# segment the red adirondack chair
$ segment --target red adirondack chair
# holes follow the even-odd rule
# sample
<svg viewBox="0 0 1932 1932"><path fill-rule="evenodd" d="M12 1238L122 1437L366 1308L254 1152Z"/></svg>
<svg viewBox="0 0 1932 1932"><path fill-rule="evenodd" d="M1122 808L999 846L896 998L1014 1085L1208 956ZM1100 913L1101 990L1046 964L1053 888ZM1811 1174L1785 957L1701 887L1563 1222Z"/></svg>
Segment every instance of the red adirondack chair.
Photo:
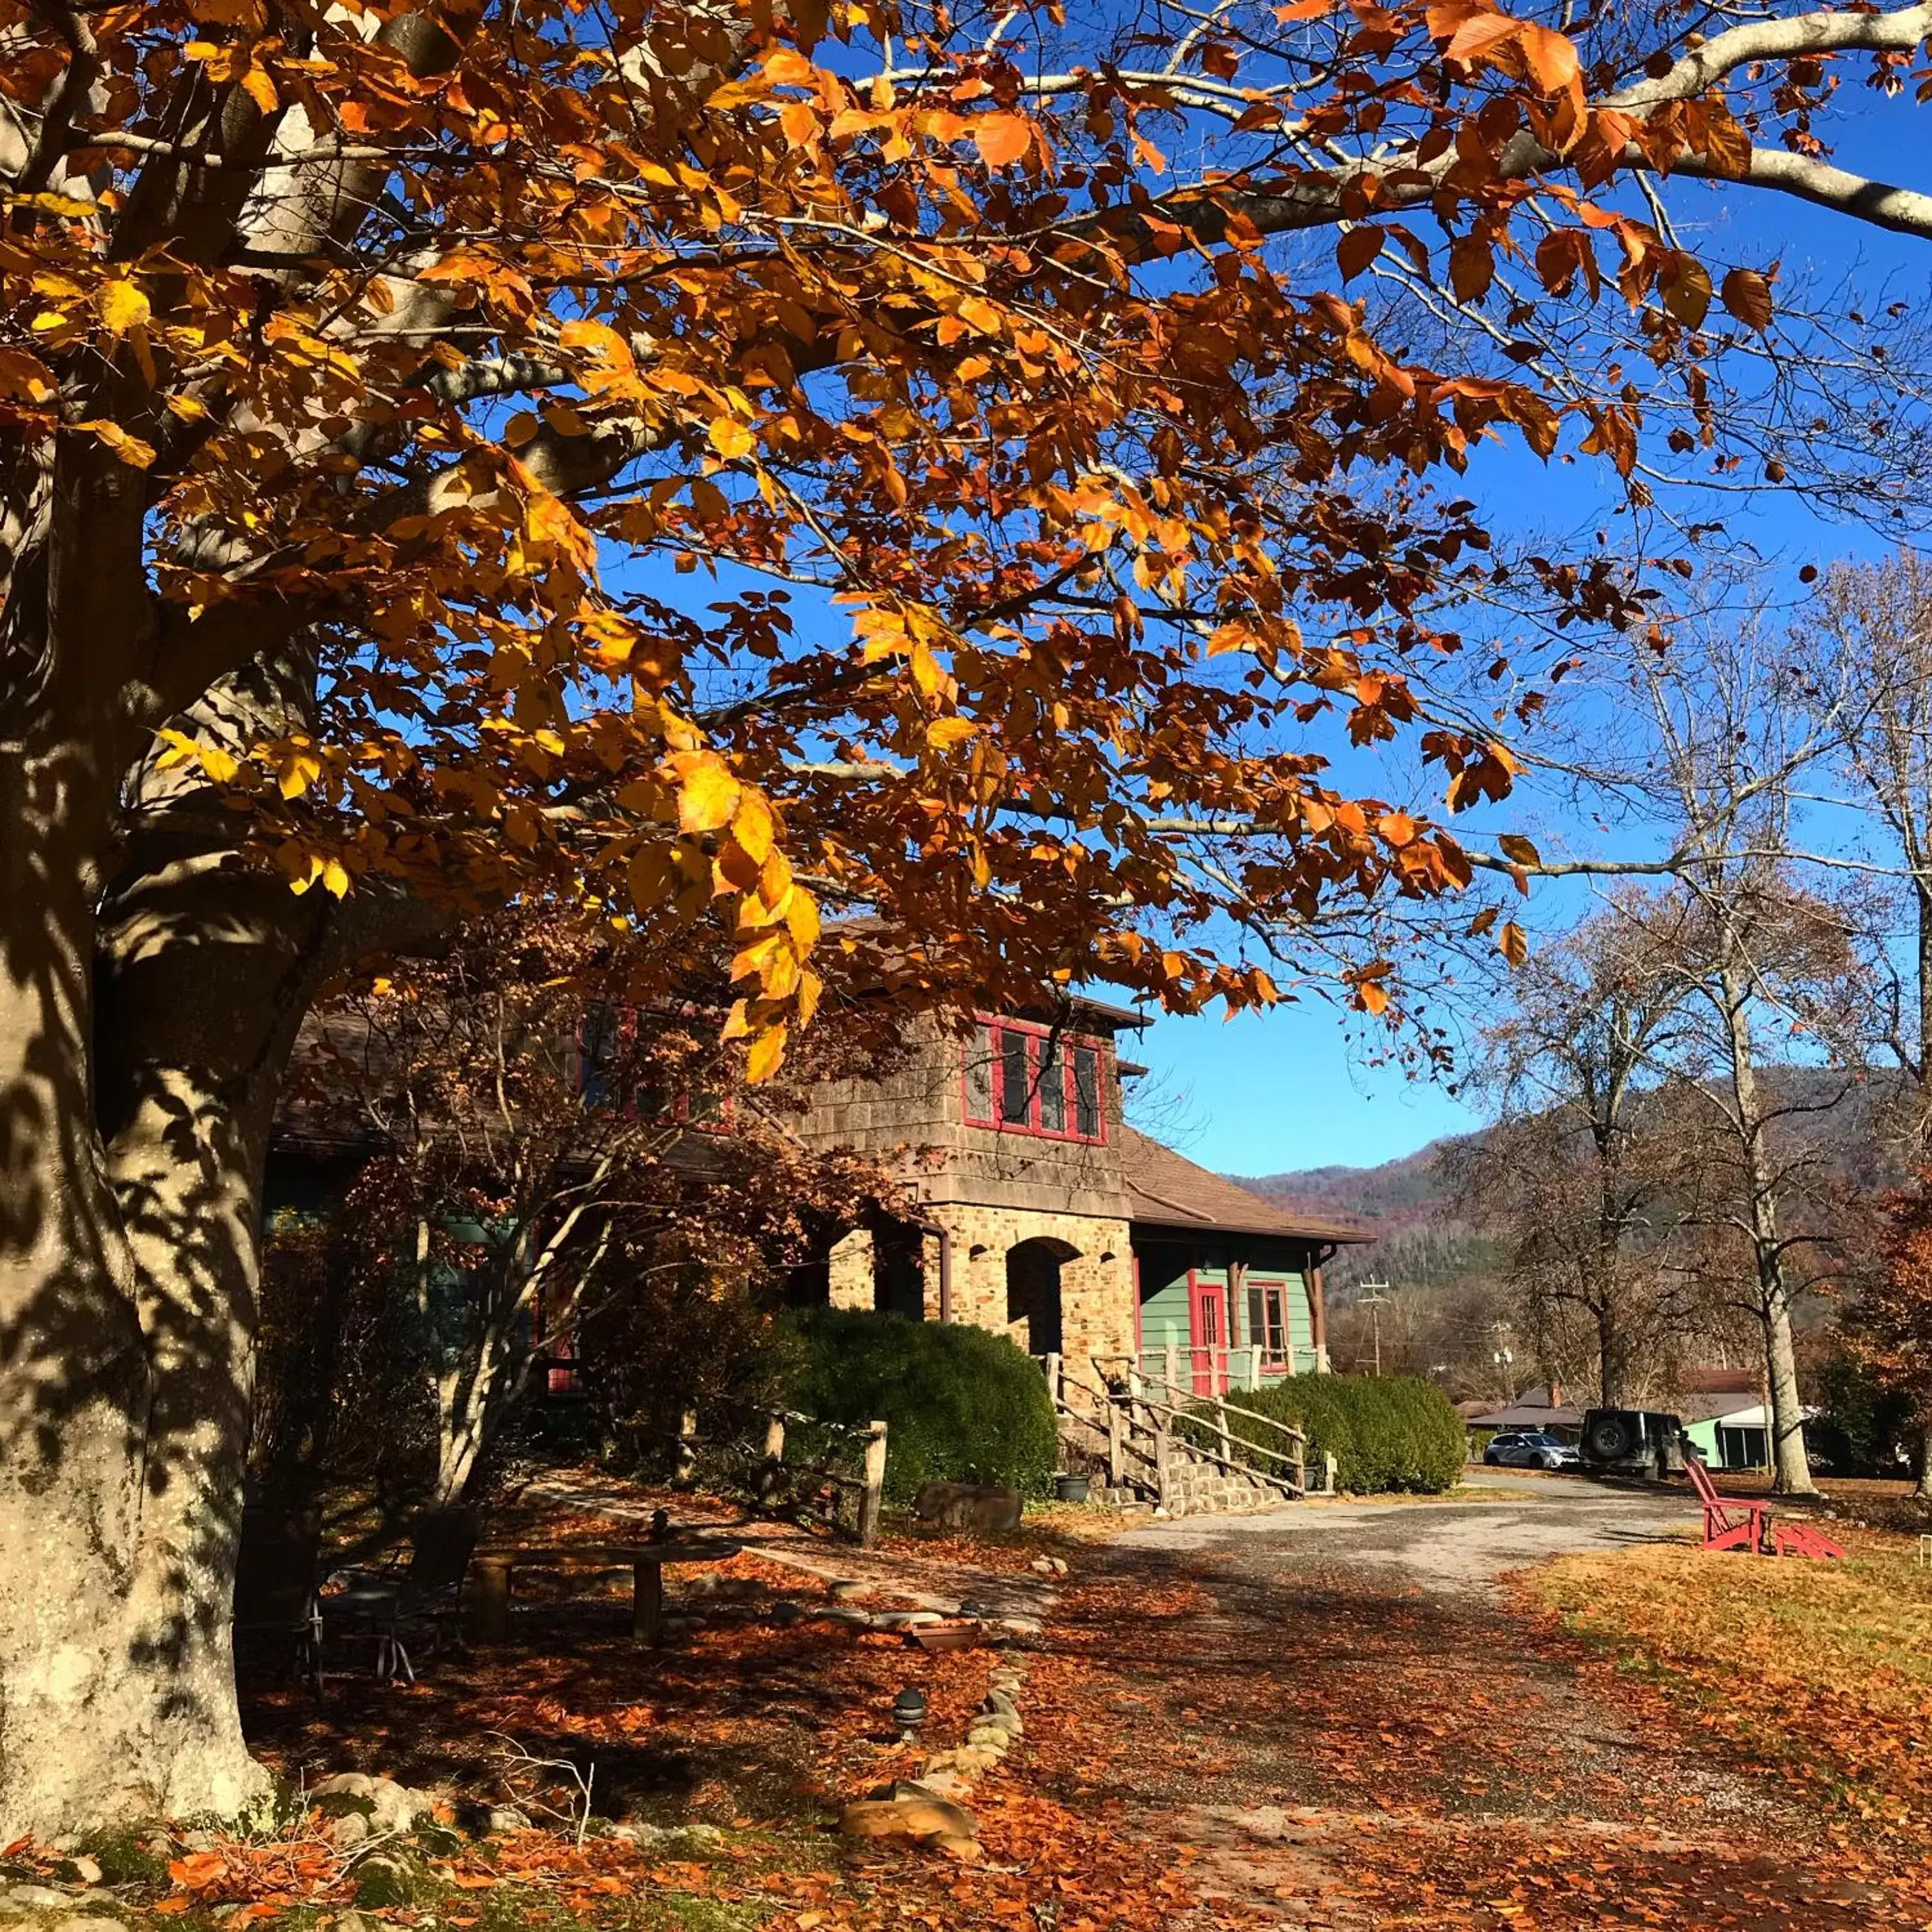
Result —
<svg viewBox="0 0 1932 1932"><path fill-rule="evenodd" d="M1703 1550L1708 1551L1742 1550L1754 1553L1767 1550L1771 1533L1772 1510L1768 1504L1754 1500L1723 1497L1717 1491L1700 1457L1687 1450L1684 1458L1687 1471L1702 1504L1703 1514Z"/></svg>
<svg viewBox="0 0 1932 1932"><path fill-rule="evenodd" d="M1771 1505L1756 1500L1723 1496L1717 1491L1700 1457L1687 1450L1684 1463L1703 1510L1703 1550L1740 1550L1754 1553L1823 1558L1845 1557L1845 1550L1821 1531L1806 1522L1774 1525Z"/></svg>

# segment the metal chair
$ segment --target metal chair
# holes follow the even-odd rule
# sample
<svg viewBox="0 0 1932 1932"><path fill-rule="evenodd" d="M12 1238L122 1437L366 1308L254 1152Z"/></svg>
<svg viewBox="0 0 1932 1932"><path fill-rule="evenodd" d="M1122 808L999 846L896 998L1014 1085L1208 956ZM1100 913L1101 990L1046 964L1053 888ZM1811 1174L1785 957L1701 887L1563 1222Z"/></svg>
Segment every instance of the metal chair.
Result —
<svg viewBox="0 0 1932 1932"><path fill-rule="evenodd" d="M361 1627L348 1634L374 1639L376 1676L386 1682L398 1677L412 1685L416 1677L408 1644L427 1633L432 1650L440 1646L446 1628L453 1629L460 1644L464 1581L480 1530L481 1510L472 1504L424 1511L412 1528L410 1554L406 1568L337 1572L322 1601L328 1616Z"/></svg>
<svg viewBox="0 0 1932 1932"><path fill-rule="evenodd" d="M250 1504L243 1508L238 1543L233 1607L233 1633L238 1650L260 1638L278 1654L295 1681L308 1683L319 1698L323 1692L322 1654L323 1628L318 1587L320 1525L319 1512Z"/></svg>

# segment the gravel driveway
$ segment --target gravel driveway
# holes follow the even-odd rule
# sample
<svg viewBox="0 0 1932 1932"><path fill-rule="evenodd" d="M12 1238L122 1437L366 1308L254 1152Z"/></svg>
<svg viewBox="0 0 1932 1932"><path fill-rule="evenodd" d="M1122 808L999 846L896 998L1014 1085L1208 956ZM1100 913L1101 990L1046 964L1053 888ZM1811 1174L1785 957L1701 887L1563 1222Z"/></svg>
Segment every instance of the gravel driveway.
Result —
<svg viewBox="0 0 1932 1932"><path fill-rule="evenodd" d="M1178 1552L1235 1552L1246 1541L1261 1539L1273 1550L1394 1570L1426 1588L1462 1594L1492 1587L1501 1574L1566 1554L1674 1538L1697 1525L1695 1503L1689 1491L1607 1486L1590 1478L1559 1474L1532 1476L1488 1469L1469 1475L1467 1498L1399 1502L1312 1502L1252 1514L1157 1521L1131 1532L1121 1540L1130 1546Z"/></svg>
<svg viewBox="0 0 1932 1932"><path fill-rule="evenodd" d="M1204 1904L1176 1932L1251 1924L1276 1932L1595 1932L1646 1926L1688 1932L1882 1932L1924 1925L1932 1885L1916 1850L1859 1840L1846 1821L1760 1761L1648 1699L1626 1698L1594 1654L1504 1599L1502 1576L1559 1556L1682 1538L1699 1520L1688 1490L1612 1486L1585 1478L1483 1470L1454 1500L1306 1504L1262 1514L1150 1522L1097 1548L1082 1562L1050 1629L1078 1658L1082 1698L1109 1706L1112 1730L1091 1749L1066 1797L1118 1804L1139 1832L1170 1843Z"/></svg>

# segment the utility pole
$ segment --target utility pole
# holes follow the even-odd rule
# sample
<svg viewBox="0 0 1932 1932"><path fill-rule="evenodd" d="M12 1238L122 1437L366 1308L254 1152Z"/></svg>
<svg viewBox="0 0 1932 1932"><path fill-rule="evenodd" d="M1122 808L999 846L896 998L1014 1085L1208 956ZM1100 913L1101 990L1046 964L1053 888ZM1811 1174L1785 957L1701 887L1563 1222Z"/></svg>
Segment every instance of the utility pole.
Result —
<svg viewBox="0 0 1932 1932"><path fill-rule="evenodd" d="M1379 1338L1379 1308L1389 1304L1386 1292L1389 1285L1386 1281L1368 1281L1362 1285L1367 1292L1359 1298L1358 1305L1369 1309L1371 1313L1374 1364L1372 1373L1378 1378L1382 1372Z"/></svg>

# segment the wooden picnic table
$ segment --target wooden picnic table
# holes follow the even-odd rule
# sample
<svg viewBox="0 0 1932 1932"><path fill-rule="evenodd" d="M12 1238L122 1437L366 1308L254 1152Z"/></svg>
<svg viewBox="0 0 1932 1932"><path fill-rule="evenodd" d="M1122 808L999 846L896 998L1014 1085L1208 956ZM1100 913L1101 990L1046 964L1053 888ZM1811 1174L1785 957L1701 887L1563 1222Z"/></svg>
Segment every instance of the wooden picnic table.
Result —
<svg viewBox="0 0 1932 1932"><path fill-rule="evenodd" d="M632 1569L634 1577L634 1636L640 1644L656 1645L660 1637L663 1609L662 1569L666 1564L718 1562L740 1554L742 1545L728 1540L694 1538L616 1544L530 1546L478 1551L472 1561L476 1576L476 1635L480 1642L500 1642L506 1640L514 1576L518 1568Z"/></svg>

